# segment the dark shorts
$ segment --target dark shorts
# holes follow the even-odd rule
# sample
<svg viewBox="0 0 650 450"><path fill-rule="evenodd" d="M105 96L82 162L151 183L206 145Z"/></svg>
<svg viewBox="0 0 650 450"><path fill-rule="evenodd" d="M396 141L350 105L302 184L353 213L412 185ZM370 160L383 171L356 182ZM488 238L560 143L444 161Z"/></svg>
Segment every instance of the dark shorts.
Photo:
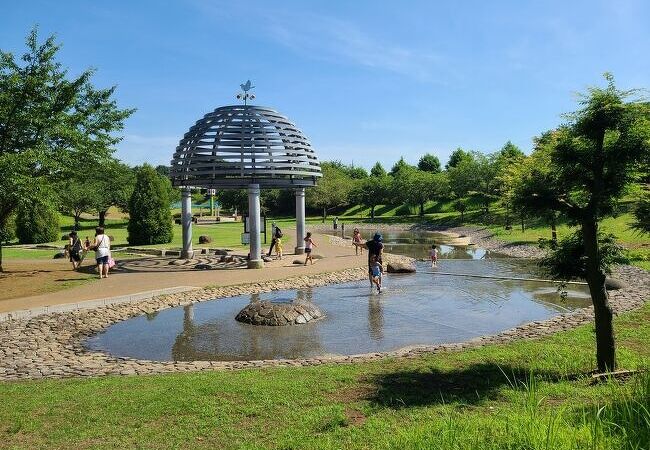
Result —
<svg viewBox="0 0 650 450"><path fill-rule="evenodd" d="M81 255L78 253L70 253L69 260L70 258L70 262L80 262L81 260Z"/></svg>
<svg viewBox="0 0 650 450"><path fill-rule="evenodd" d="M305 253L308 254L312 252L312 249L310 248L305 248Z"/></svg>
<svg viewBox="0 0 650 450"><path fill-rule="evenodd" d="M96 259L97 264L108 264L109 256L107 255Z"/></svg>

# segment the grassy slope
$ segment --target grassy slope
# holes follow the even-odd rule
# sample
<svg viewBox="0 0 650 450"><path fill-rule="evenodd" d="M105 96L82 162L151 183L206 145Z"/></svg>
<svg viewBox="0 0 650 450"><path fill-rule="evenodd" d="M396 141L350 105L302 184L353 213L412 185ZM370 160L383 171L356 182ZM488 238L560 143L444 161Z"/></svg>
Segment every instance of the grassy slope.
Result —
<svg viewBox="0 0 650 450"><path fill-rule="evenodd" d="M376 222L413 222L426 221L446 225L472 225L489 227L499 239L508 242L515 242L536 245L540 238L551 238L550 227L544 223L527 221L524 233L515 221L512 230L505 230L503 225L497 225L493 223L503 223L503 211L498 208L493 208L490 219L486 221L482 211L475 210L466 212L464 222L460 222L460 215L456 212L452 211L449 203L439 203L429 202L426 209L427 213L424 218L413 215L405 216L394 215L397 208L378 206L376 212L386 212L386 214L376 218ZM616 235L619 242L629 248L629 255L632 263L646 270L650 270L650 236L641 234L631 229L632 215L627 212L614 217L608 217L601 222L601 230ZM369 208L353 207L343 212L340 218L344 221L368 221L369 213ZM567 224L558 224L557 231L560 238L569 234L573 230Z"/></svg>
<svg viewBox="0 0 650 450"><path fill-rule="evenodd" d="M639 377L625 383L615 382L592 386L585 377L574 375L587 372L594 367L592 326L587 326L540 340L525 341L455 353L432 355L409 360L391 360L353 365L146 376L0 383L0 430L3 446L25 448L102 448L125 447L162 448L394 448L497 449L647 448L650 435L650 376ZM650 357L650 304L641 310L616 319L620 366L628 368L646 367ZM605 406L598 419L595 414L600 406ZM639 445L625 448L626 442Z"/></svg>

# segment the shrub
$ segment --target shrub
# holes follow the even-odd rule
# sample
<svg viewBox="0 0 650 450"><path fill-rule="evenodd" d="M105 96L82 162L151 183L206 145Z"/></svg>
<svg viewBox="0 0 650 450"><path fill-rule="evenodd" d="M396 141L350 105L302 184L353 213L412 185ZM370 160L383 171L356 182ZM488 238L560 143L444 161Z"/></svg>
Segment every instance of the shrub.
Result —
<svg viewBox="0 0 650 450"><path fill-rule="evenodd" d="M57 241L59 236L59 215L52 204L41 200L36 199L32 201L23 203L18 209L16 216L16 234L21 244L36 244Z"/></svg>
<svg viewBox="0 0 650 450"><path fill-rule="evenodd" d="M132 245L162 244L171 242L173 235L172 221L169 198L169 181L158 174L153 167L146 164L136 170L136 182L134 190L129 201L129 209L130 219L128 225L128 242Z"/></svg>

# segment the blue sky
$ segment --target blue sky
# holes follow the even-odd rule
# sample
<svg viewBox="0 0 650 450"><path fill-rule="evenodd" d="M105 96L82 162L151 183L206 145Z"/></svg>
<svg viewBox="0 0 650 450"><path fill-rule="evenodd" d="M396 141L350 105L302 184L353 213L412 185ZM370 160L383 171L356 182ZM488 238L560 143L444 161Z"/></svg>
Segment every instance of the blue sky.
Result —
<svg viewBox="0 0 650 450"><path fill-rule="evenodd" d="M21 53L25 35L37 23L43 36L56 33L63 46L60 58L73 74L91 66L97 69L95 84L103 86L118 85L116 96L120 105L139 109L126 123L123 142L118 145L117 156L128 163L168 163L179 139L195 121L218 106L235 103L239 84L250 78L256 86L257 104L270 106L288 116L309 137L321 159L336 159L369 167L378 159L388 168L402 155L413 164L425 151L439 155L443 163L457 146L491 153L510 140L529 152L532 137L560 123L560 114L576 109L576 94L590 85L602 84L602 72L612 71L620 87L650 88L650 1L470 1L462 2L292 1L215 1L199 0L169 1L5 1L0 16L0 49Z"/></svg>

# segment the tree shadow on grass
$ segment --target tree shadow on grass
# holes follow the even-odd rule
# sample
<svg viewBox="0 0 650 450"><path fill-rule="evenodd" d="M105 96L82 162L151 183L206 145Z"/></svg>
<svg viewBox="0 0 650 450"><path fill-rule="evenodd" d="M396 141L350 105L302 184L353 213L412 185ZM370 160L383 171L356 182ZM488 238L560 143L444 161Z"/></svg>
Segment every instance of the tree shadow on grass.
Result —
<svg viewBox="0 0 650 450"><path fill-rule="evenodd" d="M470 404L474 405L497 398L499 390L505 386L524 388L531 381L531 376L548 381L556 381L571 378L556 372L540 371L531 372L529 368L509 366L501 366L491 363L472 364L465 368L448 371L443 371L433 368L417 371L403 371L376 375L370 381L376 388L371 396L366 398L375 404L396 409L419 406L454 403Z"/></svg>

